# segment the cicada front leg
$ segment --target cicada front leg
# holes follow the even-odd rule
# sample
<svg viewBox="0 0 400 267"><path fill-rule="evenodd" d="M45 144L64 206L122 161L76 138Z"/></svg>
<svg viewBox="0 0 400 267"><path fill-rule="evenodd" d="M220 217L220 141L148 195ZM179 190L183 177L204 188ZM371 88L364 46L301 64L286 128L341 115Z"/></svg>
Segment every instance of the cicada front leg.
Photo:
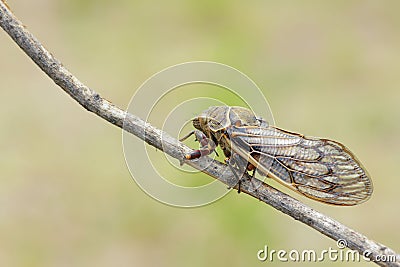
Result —
<svg viewBox="0 0 400 267"><path fill-rule="evenodd" d="M183 141L190 137L191 135L195 135L196 141L200 142L200 149L195 150L191 153L185 155L185 159L190 160L199 158L203 156L206 156L214 152L218 155L215 150L216 146L216 144L202 132L198 130L194 130L187 134L187 135L180 139L180 141Z"/></svg>

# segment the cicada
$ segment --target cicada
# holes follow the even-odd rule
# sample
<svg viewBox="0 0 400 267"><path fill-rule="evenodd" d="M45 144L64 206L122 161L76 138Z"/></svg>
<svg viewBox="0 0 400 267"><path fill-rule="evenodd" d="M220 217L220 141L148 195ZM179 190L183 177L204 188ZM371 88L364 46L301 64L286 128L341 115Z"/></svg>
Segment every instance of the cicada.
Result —
<svg viewBox="0 0 400 267"><path fill-rule="evenodd" d="M258 117L250 110L242 107L212 106L193 119L193 125L196 129L180 140L184 140L194 133L200 144L200 148L185 156L186 160L191 160L211 154L218 144L227 158L226 162L240 172L241 170L249 172L253 171L252 177L255 171L263 176L272 178L287 187L305 196L318 201L329 204L347 206L354 205L364 202L372 195L373 187L369 175L358 159L343 144L329 139L310 137L271 126L264 120Z"/></svg>

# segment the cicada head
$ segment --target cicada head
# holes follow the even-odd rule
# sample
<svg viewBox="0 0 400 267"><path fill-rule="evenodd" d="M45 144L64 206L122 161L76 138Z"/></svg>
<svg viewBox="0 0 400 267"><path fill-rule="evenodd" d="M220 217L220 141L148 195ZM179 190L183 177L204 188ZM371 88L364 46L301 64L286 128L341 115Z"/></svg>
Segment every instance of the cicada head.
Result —
<svg viewBox="0 0 400 267"><path fill-rule="evenodd" d="M200 130L205 133L212 132L216 132L224 129L230 125L229 114L230 107L224 106L212 106L201 113L198 117L193 120L193 125L196 129Z"/></svg>

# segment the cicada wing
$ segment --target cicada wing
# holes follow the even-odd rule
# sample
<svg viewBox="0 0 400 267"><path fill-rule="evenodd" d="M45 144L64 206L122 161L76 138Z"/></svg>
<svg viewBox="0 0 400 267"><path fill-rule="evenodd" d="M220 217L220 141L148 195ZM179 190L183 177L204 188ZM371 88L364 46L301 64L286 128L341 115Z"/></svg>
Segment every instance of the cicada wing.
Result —
<svg viewBox="0 0 400 267"><path fill-rule="evenodd" d="M240 127L234 127L230 134L233 149L240 155L248 158L249 162L255 166L259 172L274 179L288 187L310 198L326 203L336 205L355 205L365 201L371 196L373 189L372 183L366 170L353 154L343 145L335 141L309 137L272 127L253 127L244 126Z"/></svg>

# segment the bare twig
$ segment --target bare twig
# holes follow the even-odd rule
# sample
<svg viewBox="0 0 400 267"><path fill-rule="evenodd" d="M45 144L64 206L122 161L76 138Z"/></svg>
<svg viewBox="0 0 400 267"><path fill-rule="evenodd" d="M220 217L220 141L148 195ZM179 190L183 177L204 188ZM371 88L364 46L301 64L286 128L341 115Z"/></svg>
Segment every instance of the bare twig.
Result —
<svg viewBox="0 0 400 267"><path fill-rule="evenodd" d="M111 123L133 134L153 146L175 158L181 160L191 149L172 137L132 114L127 113L102 97L97 93L82 83L73 75L55 58L42 45L22 24L13 14L5 3L0 0L0 25L33 61L59 86L87 110L101 117ZM332 219L327 216L316 211L291 197L256 179L252 182L248 179L241 184L241 191L259 199L269 205L335 240L343 239L347 241L348 248L355 250L371 260L382 266L400 266L400 255L388 247L378 243ZM225 165L206 156L198 160L186 162L191 166L200 170L226 184L232 181L233 174ZM395 259L391 261L376 261L379 257L393 255ZM251 189L255 183L260 186L255 194Z"/></svg>

